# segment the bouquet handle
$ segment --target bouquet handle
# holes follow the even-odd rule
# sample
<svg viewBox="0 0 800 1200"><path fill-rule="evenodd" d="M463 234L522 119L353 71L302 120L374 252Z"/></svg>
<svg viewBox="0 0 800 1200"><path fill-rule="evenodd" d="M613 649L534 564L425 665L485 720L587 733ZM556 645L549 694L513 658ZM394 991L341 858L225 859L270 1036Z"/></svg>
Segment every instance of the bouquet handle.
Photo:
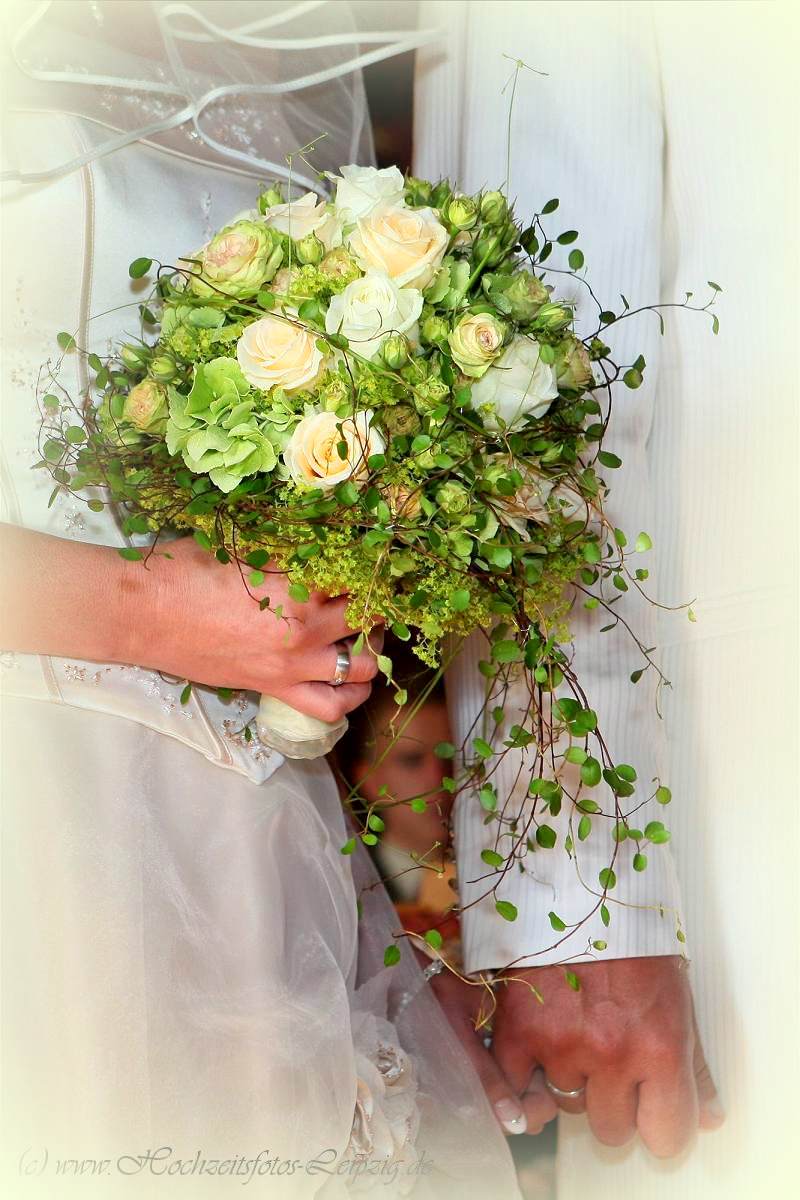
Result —
<svg viewBox="0 0 800 1200"><path fill-rule="evenodd" d="M315 759L323 756L331 750L349 727L346 716L336 723L330 723L305 715L284 702L266 695L262 695L257 718L257 731L261 743L292 759Z"/></svg>

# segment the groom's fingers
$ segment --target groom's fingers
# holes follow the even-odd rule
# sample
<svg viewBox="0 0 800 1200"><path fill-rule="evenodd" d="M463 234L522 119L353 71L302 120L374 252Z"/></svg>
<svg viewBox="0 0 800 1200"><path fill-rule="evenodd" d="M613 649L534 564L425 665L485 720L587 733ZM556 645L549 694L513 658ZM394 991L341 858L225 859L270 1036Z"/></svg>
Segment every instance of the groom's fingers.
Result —
<svg viewBox="0 0 800 1200"><path fill-rule="evenodd" d="M637 1104L637 1089L634 1080L619 1073L610 1072L598 1073L589 1078L586 1088L586 1110L590 1126L595 1136L601 1143L611 1146L622 1146L629 1142L636 1132Z"/></svg>
<svg viewBox="0 0 800 1200"><path fill-rule="evenodd" d="M637 1116L637 1126L643 1141L649 1150L658 1157L671 1157L683 1150L698 1127L698 1098L690 1061L685 1061L678 1064L656 1063L651 1074L640 1083Z"/></svg>
<svg viewBox="0 0 800 1200"><path fill-rule="evenodd" d="M716 1129L724 1122L725 1116L713 1079L706 1061L695 1018L694 1073L699 1105L699 1125L701 1129L708 1130Z"/></svg>

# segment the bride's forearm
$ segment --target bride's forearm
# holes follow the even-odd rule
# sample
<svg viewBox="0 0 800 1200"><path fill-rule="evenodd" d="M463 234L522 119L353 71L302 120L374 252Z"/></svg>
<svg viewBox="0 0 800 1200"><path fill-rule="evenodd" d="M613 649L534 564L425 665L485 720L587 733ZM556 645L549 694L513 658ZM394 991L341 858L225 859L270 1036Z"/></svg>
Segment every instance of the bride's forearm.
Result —
<svg viewBox="0 0 800 1200"><path fill-rule="evenodd" d="M146 572L131 572L113 548L63 539L8 525L0 525L0 645L7 650L110 662L136 662L138 657L136 609L145 598L137 594L147 587Z"/></svg>

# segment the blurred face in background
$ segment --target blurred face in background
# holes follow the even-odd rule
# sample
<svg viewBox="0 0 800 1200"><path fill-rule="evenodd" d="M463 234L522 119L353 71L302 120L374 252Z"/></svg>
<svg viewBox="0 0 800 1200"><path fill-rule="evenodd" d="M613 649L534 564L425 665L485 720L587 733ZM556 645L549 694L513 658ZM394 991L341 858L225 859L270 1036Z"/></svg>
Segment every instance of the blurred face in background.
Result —
<svg viewBox="0 0 800 1200"><path fill-rule="evenodd" d="M381 814L386 823L385 840L398 847L425 854L435 843L447 842L447 819L451 797L442 791L442 780L449 770L449 763L437 757L433 751L438 743L450 740L450 729L444 700L434 696L427 701L410 721L394 705L390 697L375 706L371 732L351 768L353 779L366 803L382 806ZM407 800L425 796L427 806L424 813L417 813L405 804L383 807L385 802Z"/></svg>

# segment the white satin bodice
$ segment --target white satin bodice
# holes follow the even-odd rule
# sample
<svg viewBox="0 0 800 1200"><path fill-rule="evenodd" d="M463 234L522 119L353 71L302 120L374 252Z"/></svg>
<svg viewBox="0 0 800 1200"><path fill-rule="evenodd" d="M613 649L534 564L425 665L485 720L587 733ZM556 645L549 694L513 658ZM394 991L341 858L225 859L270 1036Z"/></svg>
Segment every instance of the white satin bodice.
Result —
<svg viewBox="0 0 800 1200"><path fill-rule="evenodd" d="M78 331L78 344L103 355L114 340L139 333L139 306L149 290L148 281L131 281L126 267L133 258L144 254L168 263L198 246L237 212L252 206L260 184L256 178L136 144L45 184L10 184L3 189L4 263L3 279L2 478L3 520L60 537L118 546L126 542L109 509L96 514L78 500L62 494L48 507L53 482L48 472L33 469L40 456L37 448L40 420L37 398L46 392L47 362L58 359L57 333ZM254 697L241 692L225 703L211 689L194 687L188 704L179 701L185 683L139 667L24 655L2 655L3 688L7 693L123 716L196 748L212 761L259 782L269 777L284 759L259 743L256 733L246 742L243 727L256 713ZM14 113L8 118L3 167L35 170L71 141L77 155L94 136L88 122L56 113ZM74 398L86 388L81 358L68 355L59 377Z"/></svg>

